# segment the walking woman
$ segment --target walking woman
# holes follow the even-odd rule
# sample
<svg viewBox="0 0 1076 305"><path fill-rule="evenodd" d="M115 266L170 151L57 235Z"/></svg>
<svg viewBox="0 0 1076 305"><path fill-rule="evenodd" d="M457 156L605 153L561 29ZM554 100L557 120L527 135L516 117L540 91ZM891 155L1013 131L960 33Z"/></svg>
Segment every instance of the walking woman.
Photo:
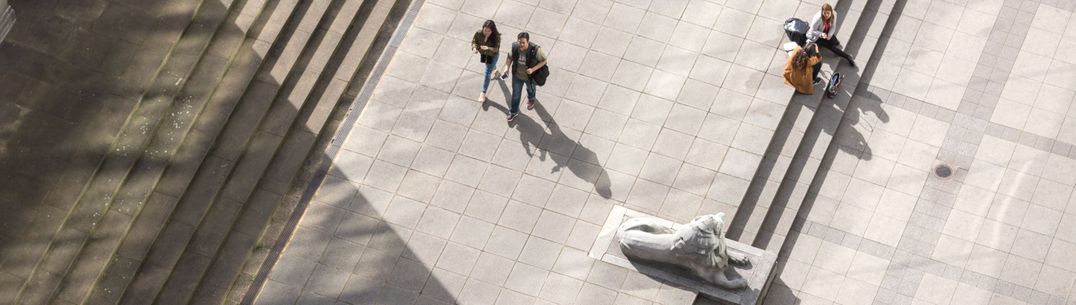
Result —
<svg viewBox="0 0 1076 305"><path fill-rule="evenodd" d="M498 52L501 40L499 32L494 21L490 20L486 20L483 24L481 30L474 34L472 42L472 50L480 55L480 62L485 63L485 70L482 90L479 98L479 102L486 102L486 93L489 86L492 74L495 70L498 59Z"/></svg>
<svg viewBox="0 0 1076 305"><path fill-rule="evenodd" d="M837 16L832 6L828 3L824 3L821 10L813 16L810 26L810 33L807 35L814 37L817 44L828 49L834 53L844 58L855 68L856 65L852 57L840 48L840 43L835 36L836 28L836 20Z"/></svg>
<svg viewBox="0 0 1076 305"><path fill-rule="evenodd" d="M512 86L513 89L509 112L506 118L510 122L519 114L519 106L521 101L523 87L526 87L528 101L527 104L527 109L533 109L536 102L536 84L531 75L547 64L547 59L545 54L539 46L529 41L529 33L522 32L517 35L517 42L513 43L506 63L504 67L504 73L508 72L511 66L513 75Z"/></svg>
<svg viewBox="0 0 1076 305"><path fill-rule="evenodd" d="M792 56L788 58L783 76L786 84L793 86L797 92L804 94L813 94L813 86L821 82L818 76L821 66L821 57L819 54L817 44L813 43L809 43L803 47L795 47Z"/></svg>

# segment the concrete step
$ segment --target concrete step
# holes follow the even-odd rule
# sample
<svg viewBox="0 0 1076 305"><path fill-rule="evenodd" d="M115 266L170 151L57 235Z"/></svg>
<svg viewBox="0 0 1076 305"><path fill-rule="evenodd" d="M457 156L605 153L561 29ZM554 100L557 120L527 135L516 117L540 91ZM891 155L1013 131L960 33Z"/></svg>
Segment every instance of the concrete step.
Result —
<svg viewBox="0 0 1076 305"><path fill-rule="evenodd" d="M169 8L181 8L178 16L187 16L184 9L189 9L193 14L191 19L180 18L185 29L182 34L172 46L163 64L159 65L151 78L153 82L143 93L133 113L127 120L120 134L111 145L109 153L97 168L96 172L66 217L16 298L18 303L39 304L46 302L56 295L64 277L71 271L74 263L103 220L117 192L129 175L136 162L144 158L167 160L168 153L152 154L145 149L171 104L172 99L193 70L193 64L205 50L212 36L233 4L231 0L211 0L200 3L188 3ZM85 289L73 288L67 297L78 298L85 295ZM106 228L99 234L116 234L121 232L114 228ZM124 217L114 216L108 220L124 222ZM155 37L147 42L157 42L163 37Z"/></svg>
<svg viewBox="0 0 1076 305"><path fill-rule="evenodd" d="M340 50L340 43L346 31L351 26L364 0L339 0L332 3L330 13L321 22L329 27L320 27L314 33L310 44L300 57L299 64L289 75L283 87L277 94L267 114L258 125L257 132L250 142L217 198L218 202L210 208L209 214L198 227L187 249L181 256L175 270L184 270L174 273L160 293L159 300L169 300L163 303L185 303L189 300L194 303L212 303L214 299L219 303L227 289L227 285L204 286L197 298L191 300L199 282L205 276L213 260L222 259L241 265L242 254L222 258L221 248L228 236L236 238L241 242L235 245L253 245L257 232L236 232L234 226L239 214L243 209L257 213L271 214L273 206L251 206L251 202L264 202L275 203L274 195L280 191L275 189L271 192L255 191L259 177L266 178L270 164L275 167L299 167L305 159L305 153L289 158L288 151L308 151L313 143L313 136L319 134L320 128L311 130L291 125L298 115L318 107L314 99L333 79L328 75L321 75L327 69L333 54ZM291 133L310 135L309 140L289 141L286 146L281 146L292 127ZM281 174L294 176L296 171Z"/></svg>
<svg viewBox="0 0 1076 305"><path fill-rule="evenodd" d="M778 192L787 179L796 179L795 174L805 168L817 167L817 163L805 163L797 167L792 167L799 148L806 136L810 142L816 135L807 133L809 125L813 120L830 114L827 108L832 106L833 99L824 98L822 87L817 87L814 95L793 94L779 124L745 196L738 209L729 230L729 237L760 248L771 249L769 227L772 223L765 220L776 217L771 215L771 211L780 212L784 208ZM838 37L843 37L846 51L855 58L860 58L853 47L864 38L860 33L869 25L860 23L861 14L870 1L858 1L846 0L836 3L835 9L840 17L838 21ZM823 61L821 77L826 80L836 69L844 75L855 74L855 69L848 69L850 65L840 57L823 50ZM801 5L800 13L808 19L818 10L819 6L807 7L806 11ZM847 77L842 87L847 88L849 83L854 81L851 77ZM843 66L846 70L840 70Z"/></svg>
<svg viewBox="0 0 1076 305"><path fill-rule="evenodd" d="M793 224L801 217L800 213L804 206L812 185L817 181L816 177L821 174L819 169L825 155L830 153L837 141L841 141L839 124L849 116L858 115L858 110L851 101L858 88L862 90L860 80L863 74L847 65L840 65L837 71L846 76L840 94L819 106L819 113L812 118L806 130L806 139L801 142L796 151L795 158L789 166L790 169L779 189L760 229L763 233L754 241L756 246L765 246L769 249L785 251L785 239L794 228ZM871 58L874 54L883 29L889 21L891 13L896 2L876 0L869 2L862 13L860 21L864 26L858 27L854 35L861 38L849 45L849 49L856 52L851 54L863 59L861 64L865 71L872 62Z"/></svg>
<svg viewBox="0 0 1076 305"><path fill-rule="evenodd" d="M235 105L236 101L230 90L218 90L222 84L248 83L268 53L270 43L275 41L285 20L291 15L297 1L272 1L261 3L262 9L249 6L239 14L235 21L236 29L229 28L218 34L220 43L212 45L205 59L206 71L224 72L223 76L211 73L193 79L181 94L181 99L203 104L200 112L191 110L189 115L194 121L187 136L183 138L172 161L154 188L150 188L146 203L100 277L87 302L93 304L116 304L124 294L165 223L173 213L173 209L210 148L217 133L227 119L227 115ZM234 30L244 28L249 31L243 35L236 35ZM224 62L208 59L226 55Z"/></svg>
<svg viewBox="0 0 1076 305"><path fill-rule="evenodd" d="M196 292L196 300L210 299L217 304L223 297L227 297L226 303L240 303L266 258L267 251L255 251L258 245L274 245L283 230L284 222L290 218L311 178L313 169L325 156L321 153L329 143L338 123L343 117L365 83L370 71L359 71L361 62L366 67L372 66L387 45L391 34L411 1L380 0L375 2L368 1L363 13L362 22L354 25L345 36L352 43L338 51L329 62L340 64L328 81L321 95L307 104L289 130L283 145L274 157L269 168L259 181L253 195L248 201L228 237Z"/></svg>
<svg viewBox="0 0 1076 305"><path fill-rule="evenodd" d="M233 200L218 202L217 197L228 198L220 193L230 172L243 164L237 163L239 155L255 135L254 129L265 115L273 96L287 81L288 74L294 67L316 28L326 14L330 1L300 2L296 9L287 9L295 5L286 5L280 8L290 16L282 19L274 12L267 24L274 26L284 24L280 31L276 29L261 31L260 35L283 35L275 38L267 56L251 59L259 65L252 78L241 77L245 82L223 82L216 92L241 92L237 99L239 104L226 120L213 120L224 124L208 155L195 160L203 160L182 194L175 210L154 242L122 299L120 304L137 304L150 300L161 302L176 301L161 293L170 277L181 276L191 270L175 268L188 262L180 256L191 247L196 229L211 233L199 227L202 223L215 224L228 213L209 213L212 206L219 205L227 209L237 209L240 203Z"/></svg>

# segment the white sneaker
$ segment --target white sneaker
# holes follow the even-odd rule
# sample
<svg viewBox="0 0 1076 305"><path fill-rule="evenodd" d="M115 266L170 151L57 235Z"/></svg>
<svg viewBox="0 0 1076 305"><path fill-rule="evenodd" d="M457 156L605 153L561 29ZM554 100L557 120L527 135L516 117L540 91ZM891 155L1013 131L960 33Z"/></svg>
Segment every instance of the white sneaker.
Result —
<svg viewBox="0 0 1076 305"><path fill-rule="evenodd" d="M483 91L483 93L481 93L479 98L478 101L481 102L485 102L486 100L486 95Z"/></svg>

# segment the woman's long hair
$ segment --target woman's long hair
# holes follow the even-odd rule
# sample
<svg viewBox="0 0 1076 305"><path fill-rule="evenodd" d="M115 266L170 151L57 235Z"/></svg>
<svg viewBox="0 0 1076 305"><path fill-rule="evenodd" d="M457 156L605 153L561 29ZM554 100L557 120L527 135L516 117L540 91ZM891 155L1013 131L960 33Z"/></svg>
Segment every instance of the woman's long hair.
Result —
<svg viewBox="0 0 1076 305"><path fill-rule="evenodd" d="M830 17L826 17L824 13L822 15L822 19L825 24L832 24L834 13L835 15L834 10L832 6L828 3L824 3L822 6L822 12L826 12L826 11L830 12Z"/></svg>
<svg viewBox="0 0 1076 305"><path fill-rule="evenodd" d="M808 59L816 54L816 44L812 42L813 43L808 43L802 47L800 51L795 53L792 63L795 70L799 71L805 69L808 63Z"/></svg>
<svg viewBox="0 0 1076 305"><path fill-rule="evenodd" d="M491 31L490 39L492 42L499 43L500 35L495 23L493 20L487 20L483 23L482 27L485 28L489 28Z"/></svg>
<svg viewBox="0 0 1076 305"><path fill-rule="evenodd" d="M793 57L792 64L794 70L799 71L803 70L806 66L808 57L806 49L801 49L800 51L795 53Z"/></svg>

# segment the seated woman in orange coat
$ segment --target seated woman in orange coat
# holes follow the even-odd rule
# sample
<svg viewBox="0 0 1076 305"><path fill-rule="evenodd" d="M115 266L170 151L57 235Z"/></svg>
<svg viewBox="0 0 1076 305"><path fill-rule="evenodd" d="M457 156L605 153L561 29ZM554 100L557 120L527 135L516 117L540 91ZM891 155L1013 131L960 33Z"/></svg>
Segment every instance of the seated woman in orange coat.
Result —
<svg viewBox="0 0 1076 305"><path fill-rule="evenodd" d="M821 57L819 53L817 45L813 43L809 43L803 47L796 47L793 51L786 64L783 76L786 84L793 86L797 92L805 94L813 94L814 91L813 86L821 81L818 77L821 66Z"/></svg>

